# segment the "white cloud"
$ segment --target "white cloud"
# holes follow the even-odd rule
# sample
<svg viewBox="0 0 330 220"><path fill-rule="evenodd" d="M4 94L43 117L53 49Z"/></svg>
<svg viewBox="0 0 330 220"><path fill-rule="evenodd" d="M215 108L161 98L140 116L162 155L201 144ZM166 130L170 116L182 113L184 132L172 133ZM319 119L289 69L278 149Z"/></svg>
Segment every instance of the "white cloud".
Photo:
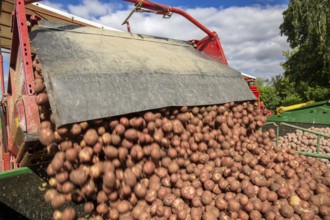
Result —
<svg viewBox="0 0 330 220"><path fill-rule="evenodd" d="M60 3L56 3L48 1L42 1L41 3L44 5L51 7L56 9L65 11L64 9L64 5Z"/></svg>
<svg viewBox="0 0 330 220"><path fill-rule="evenodd" d="M216 31L219 35L226 55L229 63L232 67L250 74L261 77L270 77L283 72L280 64L283 60L282 51L289 49L285 37L281 37L279 33L279 27L282 21L282 13L285 9L285 6L268 6L266 7L252 6L250 7L232 7L224 9L220 8L204 8L184 9L189 13L206 26L212 30ZM194 38L201 39L205 34L191 24L186 19L174 14L170 20L163 19L157 15L148 15L134 14L130 21L132 31L140 33L185 40ZM108 15L101 16L95 20L106 25L121 29L125 29L120 25L128 14L130 10L120 10Z"/></svg>
<svg viewBox="0 0 330 220"><path fill-rule="evenodd" d="M108 3L104 3L98 0L83 0L81 4L77 5L70 4L68 5L68 9L72 14L88 19L93 19L93 17L103 16L113 12L113 11L121 8L122 6L121 4L113 2Z"/></svg>

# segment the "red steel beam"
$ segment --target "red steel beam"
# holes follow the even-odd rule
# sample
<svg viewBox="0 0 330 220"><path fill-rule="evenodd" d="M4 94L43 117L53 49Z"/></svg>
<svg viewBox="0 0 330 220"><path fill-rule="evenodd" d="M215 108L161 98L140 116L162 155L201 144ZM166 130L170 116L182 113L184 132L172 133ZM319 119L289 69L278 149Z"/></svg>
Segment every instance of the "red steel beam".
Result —
<svg viewBox="0 0 330 220"><path fill-rule="evenodd" d="M179 14L184 17L208 35L208 36L197 42L197 46L196 48L220 63L228 65L228 63L218 36L217 33L210 30L183 10L169 6L148 1L149 0L124 0L126 1L135 3L136 6L154 11L158 14L162 14L165 16L170 16L174 13Z"/></svg>
<svg viewBox="0 0 330 220"><path fill-rule="evenodd" d="M182 15L203 31L208 35L211 37L217 37L217 34L214 32L210 30L194 18L184 11L180 9L165 5L151 2L149 1L142 1L142 3L141 7L152 10L158 12L163 13L168 15L172 13L172 12L175 13ZM135 5L141 2L141 0L126 0L124 1L135 3Z"/></svg>
<svg viewBox="0 0 330 220"><path fill-rule="evenodd" d="M26 95L33 95L34 97L34 82L33 84L34 78L32 64L30 45L30 41L29 39L27 23L25 9L25 4L24 0L16 0L15 5L16 26L18 30L19 42L19 47L21 51L21 56L23 64L25 80L24 86L23 90Z"/></svg>

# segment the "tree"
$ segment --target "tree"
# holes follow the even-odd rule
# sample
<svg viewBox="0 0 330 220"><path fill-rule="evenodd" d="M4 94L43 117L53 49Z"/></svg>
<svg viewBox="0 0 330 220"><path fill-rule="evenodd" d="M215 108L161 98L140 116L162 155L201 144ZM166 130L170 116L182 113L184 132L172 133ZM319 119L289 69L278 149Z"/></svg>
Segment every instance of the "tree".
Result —
<svg viewBox="0 0 330 220"><path fill-rule="evenodd" d="M288 60L282 64L285 71L284 75L289 81L293 83L302 99L315 99L317 100L330 98L330 13L330 0L290 0L290 2L287 10L283 12L284 20L280 27L281 34L286 36L292 50L283 53Z"/></svg>
<svg viewBox="0 0 330 220"><path fill-rule="evenodd" d="M280 105L281 101L277 91L275 87L271 84L269 82L267 79L259 78L257 78L255 83L258 88L260 92L260 98L267 108L273 111L275 111L278 106Z"/></svg>
<svg viewBox="0 0 330 220"><path fill-rule="evenodd" d="M279 105L280 106L287 106L303 102L304 100L297 91L296 87L294 82L290 82L288 78L283 76L284 75L278 75L274 77L273 77L271 81L272 84L277 92L277 95L280 100Z"/></svg>

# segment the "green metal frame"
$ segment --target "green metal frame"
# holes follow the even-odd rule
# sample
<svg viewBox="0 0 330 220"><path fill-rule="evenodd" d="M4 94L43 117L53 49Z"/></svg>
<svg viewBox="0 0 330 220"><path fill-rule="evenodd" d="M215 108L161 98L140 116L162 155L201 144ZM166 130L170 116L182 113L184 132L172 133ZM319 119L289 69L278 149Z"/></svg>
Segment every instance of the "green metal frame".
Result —
<svg viewBox="0 0 330 220"><path fill-rule="evenodd" d="M324 154L320 153L320 137L322 136L328 138L330 138L330 135L325 134L321 133L311 130L297 126L283 122L282 122L278 124L274 122L267 122L266 125L272 125L276 127L276 145L278 145L278 139L281 125L293 128L307 132L317 135L317 148L316 153L307 152L297 151L298 154L313 157L326 159L330 159L330 154Z"/></svg>
<svg viewBox="0 0 330 220"><path fill-rule="evenodd" d="M267 118L269 120L267 121L275 122L279 122L300 123L316 124L321 125L330 125L330 100L326 101L324 101L304 106L300 108L287 111L282 114L278 115L274 115Z"/></svg>
<svg viewBox="0 0 330 220"><path fill-rule="evenodd" d="M2 172L0 172L0 180L6 179L9 178L16 176L18 176L22 174L25 174L33 172L29 167L21 167L23 168L19 168L15 169Z"/></svg>

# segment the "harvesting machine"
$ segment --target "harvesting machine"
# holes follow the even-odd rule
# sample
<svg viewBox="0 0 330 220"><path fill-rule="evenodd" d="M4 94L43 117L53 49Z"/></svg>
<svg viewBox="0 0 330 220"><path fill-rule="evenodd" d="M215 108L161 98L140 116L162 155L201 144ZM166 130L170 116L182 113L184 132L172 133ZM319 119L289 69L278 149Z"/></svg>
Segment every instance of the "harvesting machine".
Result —
<svg viewBox="0 0 330 220"><path fill-rule="evenodd" d="M46 185L42 178L45 166L51 157L39 141L39 130L43 117L37 104L34 80L36 76L32 69L37 67L35 60L36 55L41 64L53 119L57 127L69 124L171 106L195 106L216 104L234 101L255 100L256 98L239 72L229 67L218 36L215 32L211 31L185 12L179 9L147 1L127 0L135 4L134 12L152 12L168 17L174 14L181 14L207 35L201 40L182 41L122 32L39 5L32 0L0 0L1 8L1 47L10 50L9 72L6 92L3 67L0 74L2 97L0 110L1 128L1 170L11 170L0 175L1 185L0 202L29 218L42 219L47 215L48 205L41 206L43 199L42 193ZM123 22L129 26L128 18Z"/></svg>

